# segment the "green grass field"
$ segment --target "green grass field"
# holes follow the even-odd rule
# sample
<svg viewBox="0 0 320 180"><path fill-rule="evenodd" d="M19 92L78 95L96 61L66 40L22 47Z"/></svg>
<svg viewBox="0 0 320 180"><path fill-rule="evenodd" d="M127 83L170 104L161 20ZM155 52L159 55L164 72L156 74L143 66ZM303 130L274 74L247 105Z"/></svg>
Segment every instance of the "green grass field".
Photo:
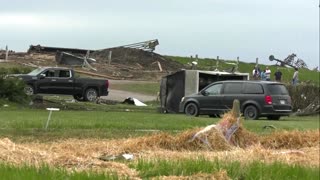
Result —
<svg viewBox="0 0 320 180"><path fill-rule="evenodd" d="M5 108L0 108L0 136L5 137L10 137L17 140L22 139L32 140L32 139L44 141L51 140L69 138L123 138L139 136L161 131L173 133L179 132L188 129L199 127L204 127L208 125L216 123L220 119L216 118L210 118L206 116L196 117L190 117L183 114L162 114L155 112L150 112L149 110L143 111L143 108L138 111L127 109L115 112L109 111L76 111L64 110L53 112L48 130L44 130L49 112L45 110L29 109L23 109L9 110ZM265 119L244 121L244 126L249 130L260 134L269 133L270 131L264 130L263 126L272 125L281 130L300 130L315 129L319 128L319 116L312 116L310 117L284 117L279 121L270 121ZM104 107L109 106L115 109L118 105L99 105Z"/></svg>

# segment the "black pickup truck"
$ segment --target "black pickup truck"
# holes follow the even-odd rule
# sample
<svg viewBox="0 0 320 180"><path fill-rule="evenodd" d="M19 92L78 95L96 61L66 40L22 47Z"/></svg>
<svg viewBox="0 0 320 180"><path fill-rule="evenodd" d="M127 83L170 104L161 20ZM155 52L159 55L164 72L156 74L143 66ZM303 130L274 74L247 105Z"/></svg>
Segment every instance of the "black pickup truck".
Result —
<svg viewBox="0 0 320 180"><path fill-rule="evenodd" d="M21 74L13 75L25 81L26 84L25 91L27 95L31 95L40 93L43 94L57 94L72 95L77 100L91 101L95 101L99 96L107 96L108 94L109 81L107 80L86 78L75 78L75 72L71 69L59 67L45 67L43 68L38 68L27 74Z"/></svg>

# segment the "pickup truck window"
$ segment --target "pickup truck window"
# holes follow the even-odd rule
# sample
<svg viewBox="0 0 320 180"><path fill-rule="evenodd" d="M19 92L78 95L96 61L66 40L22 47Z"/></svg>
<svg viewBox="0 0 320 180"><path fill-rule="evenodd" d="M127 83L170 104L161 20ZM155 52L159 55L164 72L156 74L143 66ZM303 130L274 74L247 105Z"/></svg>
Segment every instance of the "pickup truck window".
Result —
<svg viewBox="0 0 320 180"><path fill-rule="evenodd" d="M69 78L71 77L71 73L70 70L57 70L52 69L48 70L42 73L47 77L63 78Z"/></svg>
<svg viewBox="0 0 320 180"><path fill-rule="evenodd" d="M71 74L69 70L60 70L59 73L59 77L64 78L70 78L71 76Z"/></svg>
<svg viewBox="0 0 320 180"><path fill-rule="evenodd" d="M44 73L46 77L55 77L55 71L53 70L48 70L43 73L43 75Z"/></svg>
<svg viewBox="0 0 320 180"><path fill-rule="evenodd" d="M37 75L45 69L41 68L38 68L36 69L35 69L29 73L28 74L28 75L35 76Z"/></svg>

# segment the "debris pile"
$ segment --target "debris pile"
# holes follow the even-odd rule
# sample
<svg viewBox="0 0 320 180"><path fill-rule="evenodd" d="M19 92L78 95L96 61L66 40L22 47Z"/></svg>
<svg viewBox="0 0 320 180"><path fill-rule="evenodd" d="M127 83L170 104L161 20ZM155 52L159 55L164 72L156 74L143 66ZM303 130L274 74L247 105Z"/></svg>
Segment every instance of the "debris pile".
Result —
<svg viewBox="0 0 320 180"><path fill-rule="evenodd" d="M144 149L161 148L171 150L187 150L191 151L198 150L229 150L233 147L238 147L245 148L252 145L256 144L258 142L258 138L255 134L248 131L244 129L241 123L240 118L240 102L236 99L232 110L224 115L220 122L216 125L210 125L202 129L198 129L198 128L186 131L174 136L164 133L157 134L150 137L143 137L135 141L127 142L125 150L130 152L134 151L138 151Z"/></svg>
<svg viewBox="0 0 320 180"><path fill-rule="evenodd" d="M100 51L96 51L89 56L95 59L101 64L108 64L110 50L112 53L111 60L111 64L120 64L124 66L122 67L129 66L132 68L137 70L160 71L160 66L165 71L174 71L184 67L183 66L183 65L165 57L160 55L153 52L146 51L139 49L121 47L115 48L114 48L102 50Z"/></svg>
<svg viewBox="0 0 320 180"><path fill-rule="evenodd" d="M31 67L48 66L54 66L71 67L77 70L81 70L89 73L93 70L95 74L84 74L92 76L96 76L111 79L125 79L148 80L160 79L163 76L171 72L184 68L184 65L174 61L169 58L150 51L146 51L138 48L124 47L118 47L101 50L87 50L87 54L83 54L86 50L79 49L62 48L52 47L36 46L32 49L27 52L29 53L21 53L13 52L9 54L9 60L11 62ZM81 68L86 68L85 70Z"/></svg>

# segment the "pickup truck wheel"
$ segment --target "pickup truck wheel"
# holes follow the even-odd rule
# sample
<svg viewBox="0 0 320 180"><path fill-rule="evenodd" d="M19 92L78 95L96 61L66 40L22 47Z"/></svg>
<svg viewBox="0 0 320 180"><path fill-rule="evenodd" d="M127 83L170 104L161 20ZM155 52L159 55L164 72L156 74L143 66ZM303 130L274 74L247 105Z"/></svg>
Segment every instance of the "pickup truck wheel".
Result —
<svg viewBox="0 0 320 180"><path fill-rule="evenodd" d="M93 88L90 88L86 90L85 95L84 97L86 101L88 101L92 102L96 100L98 96L97 90Z"/></svg>
<svg viewBox="0 0 320 180"><path fill-rule="evenodd" d="M245 120L246 119L253 119L255 120L259 118L258 111L258 110L255 106L251 105L250 105L246 107L244 111Z"/></svg>
<svg viewBox="0 0 320 180"><path fill-rule="evenodd" d="M74 99L78 101L83 101L83 96L78 94L74 95L73 94Z"/></svg>
<svg viewBox="0 0 320 180"><path fill-rule="evenodd" d="M25 94L29 96L34 95L34 88L32 86L28 85L27 84L24 88L24 90Z"/></svg>
<svg viewBox="0 0 320 180"><path fill-rule="evenodd" d="M199 111L198 106L194 103L190 103L186 105L185 110L185 114L191 116L197 116L199 115Z"/></svg>

